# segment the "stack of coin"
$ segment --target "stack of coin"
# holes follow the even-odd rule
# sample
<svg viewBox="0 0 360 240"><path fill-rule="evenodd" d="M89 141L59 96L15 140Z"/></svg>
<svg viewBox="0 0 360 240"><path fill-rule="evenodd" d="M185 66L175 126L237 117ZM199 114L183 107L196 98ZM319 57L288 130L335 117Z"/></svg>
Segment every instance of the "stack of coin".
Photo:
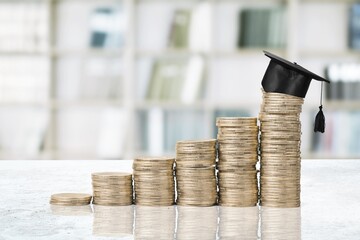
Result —
<svg viewBox="0 0 360 240"><path fill-rule="evenodd" d="M177 194L177 205L203 206L211 206L217 203L217 190L215 170L216 156L216 142L215 138L210 140L190 141L181 141L176 143L176 172Z"/></svg>
<svg viewBox="0 0 360 240"><path fill-rule="evenodd" d="M78 193L57 193L59 194L55 194L51 195L50 204L56 205L69 206L77 206L86 205L90 204L92 197L92 196L88 194Z"/></svg>
<svg viewBox="0 0 360 240"><path fill-rule="evenodd" d="M286 240L290 239L297 240L303 239L301 237L301 208L281 208L265 207L261 207L261 239L268 240L272 239L281 240Z"/></svg>
<svg viewBox="0 0 360 240"><path fill-rule="evenodd" d="M256 165L258 161L258 134L259 130L257 124L257 118L231 117L222 117L216 119L216 124L218 128L219 159L218 164L219 198L219 205L223 206L236 207L255 206L258 201L258 186Z"/></svg>
<svg viewBox="0 0 360 240"><path fill-rule="evenodd" d="M267 93L263 91L263 102L261 106L261 111L259 117L261 124L260 128L261 134L260 142L261 146L261 175L260 180L261 202L262 206L277 207L300 207L300 175L301 161L300 150L301 128L300 115L304 98L302 98L280 93Z"/></svg>
<svg viewBox="0 0 360 240"><path fill-rule="evenodd" d="M159 206L155 207L149 206L142 206L136 205L135 210L135 239L169 239L175 239L176 219L176 206Z"/></svg>
<svg viewBox="0 0 360 240"><path fill-rule="evenodd" d="M259 210L258 206L242 208L227 207L219 206L219 231L218 233L219 239L225 240L228 239L230 240L235 239L242 239L255 240L259 239L258 237L259 223Z"/></svg>
<svg viewBox="0 0 360 240"><path fill-rule="evenodd" d="M174 166L175 158L169 157L143 157L141 158L136 158L133 163L134 184L135 196L135 200L136 204L140 205L151 206L167 206L175 204L175 191L174 170Z"/></svg>
<svg viewBox="0 0 360 240"><path fill-rule="evenodd" d="M131 205L133 201L132 178L132 173L114 172L99 172L97 173L92 173L93 199L93 204L113 206Z"/></svg>
<svg viewBox="0 0 360 240"><path fill-rule="evenodd" d="M128 239L133 238L134 213L134 205L124 206L108 206L94 205L93 226L93 235L97 236L125 238Z"/></svg>
<svg viewBox="0 0 360 240"><path fill-rule="evenodd" d="M182 206L178 206L178 220L176 236L176 240L201 239L217 239L218 219L218 206L204 207Z"/></svg>

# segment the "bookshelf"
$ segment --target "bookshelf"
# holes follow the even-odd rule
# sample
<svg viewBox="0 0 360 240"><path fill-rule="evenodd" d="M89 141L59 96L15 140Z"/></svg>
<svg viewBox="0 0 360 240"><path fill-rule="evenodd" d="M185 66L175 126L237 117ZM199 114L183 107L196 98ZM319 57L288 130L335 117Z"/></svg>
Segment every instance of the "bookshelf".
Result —
<svg viewBox="0 0 360 240"><path fill-rule="evenodd" d="M131 158L139 154L171 154L176 139L191 138L210 138L215 136L215 117L221 115L257 116L261 102L260 82L268 62L263 56L261 47L237 47L238 23L239 11L243 9L284 8L286 22L285 47L266 47L269 51L299 62L315 72L322 73L325 66L333 62L356 61L360 52L347 48L347 10L354 0L259 0L250 2L245 0L104 0L33 0L29 1L19 0L12 2L0 0L0 4L11 7L29 4L40 5L42 21L37 32L42 39L37 46L15 47L0 49L0 60L10 58L23 61L27 58L36 59L42 63L39 73L43 82L40 92L46 95L36 94L29 99L1 99L0 111L20 111L13 114L13 118L37 120L44 124L37 127L38 135L31 133L28 141L37 142L29 151L26 146L4 146L0 151L0 159L36 158L45 159L110 159ZM182 60L187 61L195 56L201 58L204 63L202 92L193 100L188 103L173 99L150 99L146 97L153 66L159 59ZM191 47L183 48L169 47L169 34L176 9L196 9L200 4L204 8L200 14L205 21L205 42L195 42ZM121 26L124 42L122 46L89 47L91 16L97 8L115 9L122 12L126 26ZM303 117L303 157L351 157L360 155L352 153L335 155L312 151L312 117L317 112L320 84L313 83L305 101ZM325 102L325 111L360 111L359 103L352 101ZM10 117L2 127L4 131L12 123ZM160 123L153 130L150 126L152 122ZM25 120L18 123L26 129ZM327 19L326 24L318 18Z"/></svg>

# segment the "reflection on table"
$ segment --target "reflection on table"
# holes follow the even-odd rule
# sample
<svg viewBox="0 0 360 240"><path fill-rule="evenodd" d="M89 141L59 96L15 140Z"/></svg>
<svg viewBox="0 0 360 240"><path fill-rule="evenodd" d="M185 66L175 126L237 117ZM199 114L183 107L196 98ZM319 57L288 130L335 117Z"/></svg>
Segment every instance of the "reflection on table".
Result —
<svg viewBox="0 0 360 240"><path fill-rule="evenodd" d="M176 239L182 240L193 239L201 239L205 240L210 239L216 239L217 228L218 224L218 207L199 207L181 206L177 206L178 215L177 222L177 226Z"/></svg>
<svg viewBox="0 0 360 240"><path fill-rule="evenodd" d="M51 210L54 215L72 216L89 215L93 214L93 236L114 237L124 239L193 239L209 240L218 239L245 239L250 240L263 239L267 240L273 239L280 240L284 239L301 240L301 208L280 208L258 207L245 207L244 208L215 206L209 207L173 206L165 207L134 206L107 206L93 205L93 211L90 205L73 207L67 206L58 206L52 205Z"/></svg>
<svg viewBox="0 0 360 240"><path fill-rule="evenodd" d="M258 239L259 215L259 207L246 207L242 208L232 207L219 207L219 230L218 235L220 239L241 239L254 240Z"/></svg>
<svg viewBox="0 0 360 240"><path fill-rule="evenodd" d="M90 215L94 212L93 211L90 205L80 206L68 206L54 205L50 205L51 212L53 215L64 216L83 216Z"/></svg>
<svg viewBox="0 0 360 240"><path fill-rule="evenodd" d="M162 207L156 207L140 206L136 205L135 210L135 227L134 231L135 239L174 239L175 234L176 222L176 206Z"/></svg>
<svg viewBox="0 0 360 240"><path fill-rule="evenodd" d="M93 222L93 235L97 236L116 237L131 237L133 234L134 212L134 206L107 206L93 205L94 209Z"/></svg>
<svg viewBox="0 0 360 240"><path fill-rule="evenodd" d="M261 235L262 239L271 240L269 239L284 240L292 239L296 240L301 239L301 208L278 208L262 207L260 211L261 211Z"/></svg>

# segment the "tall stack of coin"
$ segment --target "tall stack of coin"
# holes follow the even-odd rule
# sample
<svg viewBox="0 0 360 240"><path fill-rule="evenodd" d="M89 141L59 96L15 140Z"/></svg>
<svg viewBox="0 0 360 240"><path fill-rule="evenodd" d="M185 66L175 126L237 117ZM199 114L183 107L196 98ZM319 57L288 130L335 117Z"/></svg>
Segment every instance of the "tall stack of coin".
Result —
<svg viewBox="0 0 360 240"><path fill-rule="evenodd" d="M211 206L217 203L217 190L215 170L216 156L216 142L215 138L210 140L190 141L181 141L176 143L176 171L177 193L177 205L202 206Z"/></svg>
<svg viewBox="0 0 360 240"><path fill-rule="evenodd" d="M226 117L217 118L216 124L218 128L219 159L218 164L219 196L219 205L224 206L232 206L236 207L255 206L258 201L258 188L256 164L258 160L258 133L257 118Z"/></svg>
<svg viewBox="0 0 360 240"><path fill-rule="evenodd" d="M176 206L159 206L155 207L151 206L142 206L136 205L135 210L135 231L134 229L135 239L175 239L176 219Z"/></svg>
<svg viewBox="0 0 360 240"><path fill-rule="evenodd" d="M300 148L301 128L300 115L304 99L302 98L280 93L267 93L263 91L263 102L261 106L261 111L259 117L261 124L260 128L261 134L260 142L261 146L261 174L260 180L261 202L262 206L277 207L300 207L300 177L301 163Z"/></svg>
<svg viewBox="0 0 360 240"><path fill-rule="evenodd" d="M132 177L132 173L114 172L100 172L96 173L92 173L93 198L93 203L100 205L118 206L125 205L131 205L133 201Z"/></svg>
<svg viewBox="0 0 360 240"><path fill-rule="evenodd" d="M140 205L151 206L167 206L175 204L175 193L174 170L174 166L175 158L167 157L143 157L134 159L133 165L135 200L136 204Z"/></svg>
<svg viewBox="0 0 360 240"><path fill-rule="evenodd" d="M130 238L133 236L134 214L134 205L124 206L106 206L94 205L93 226L93 235L97 236L112 237L119 237Z"/></svg>

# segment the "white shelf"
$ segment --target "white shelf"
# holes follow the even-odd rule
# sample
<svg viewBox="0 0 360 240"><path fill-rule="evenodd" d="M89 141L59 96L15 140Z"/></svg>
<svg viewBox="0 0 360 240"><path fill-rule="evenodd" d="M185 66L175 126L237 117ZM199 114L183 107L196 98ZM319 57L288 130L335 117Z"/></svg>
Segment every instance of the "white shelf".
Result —
<svg viewBox="0 0 360 240"><path fill-rule="evenodd" d="M172 56L179 57L187 57L193 55L201 55L205 57L242 57L252 55L263 55L263 50L269 51L275 54L282 55L286 55L286 49L270 48L265 47L263 48L239 48L231 50L212 50L207 52L199 51L195 51L187 49L166 49L155 51L157 50L136 50L136 57L167 57Z"/></svg>
<svg viewBox="0 0 360 240"><path fill-rule="evenodd" d="M113 58L118 57L122 57L125 53L126 49L75 49L63 50L55 49L50 53L55 57L66 57L70 56L91 57L111 57Z"/></svg>
<svg viewBox="0 0 360 240"><path fill-rule="evenodd" d="M9 160L43 160L54 159L53 157L53 153L51 152L44 152L36 154L21 154L12 152L8 152L0 151L0 161L4 159Z"/></svg>
<svg viewBox="0 0 360 240"><path fill-rule="evenodd" d="M105 107L109 106L118 107L123 107L124 103L120 100L95 99L93 100L52 100L41 102L0 102L0 107L40 107L58 109L58 108L77 107L90 107L88 106L97 107Z"/></svg>
<svg viewBox="0 0 360 240"><path fill-rule="evenodd" d="M21 50L17 51L1 51L0 49L0 56L18 56L22 57L23 56L34 56L38 57L39 56L43 56L47 57L51 55L51 52L49 51L30 51L32 50L24 51Z"/></svg>
<svg viewBox="0 0 360 240"><path fill-rule="evenodd" d="M186 49L182 50L183 49L165 49L161 50L135 50L137 58L138 57L159 57L178 56L185 56L185 57L193 55L197 55L197 54L205 56L209 56L211 54L208 52L204 52L194 51Z"/></svg>
<svg viewBox="0 0 360 240"><path fill-rule="evenodd" d="M140 110L146 110L156 108L165 109L163 110L179 109L190 110L197 109L201 110L214 111L218 109L225 109L223 110L230 109L228 110L238 109L240 110L257 108L260 106L259 105L253 102L231 103L214 103L204 100L203 101L199 101L191 103L173 102L153 101L139 102L136 104L136 108Z"/></svg>
<svg viewBox="0 0 360 240"><path fill-rule="evenodd" d="M252 5L254 3L260 4L267 3L271 2L269 3L287 3L291 1L295 1L293 0L259 0L255 1L251 1ZM239 3L250 3L250 1L246 0L212 0L216 3L233 3L233 2L237 3L241 2Z"/></svg>
<svg viewBox="0 0 360 240"><path fill-rule="evenodd" d="M136 107L136 109L142 110L146 110L154 108L160 108L165 110L178 109L187 109L191 110L196 109L200 109L198 110L209 108L209 105L203 102L196 102L187 104L185 103L177 102L173 102L153 101L148 101L146 102L140 102L135 105Z"/></svg>
<svg viewBox="0 0 360 240"><path fill-rule="evenodd" d="M212 52L211 56L216 57L242 57L252 55L261 55L262 57L264 50L269 51L275 54L282 55L286 55L286 49L270 48L265 47L263 48L240 48L232 50L233 51L216 50Z"/></svg>
<svg viewBox="0 0 360 240"><path fill-rule="evenodd" d="M354 57L358 58L360 55L360 50L350 49L346 49L348 50L338 51L328 51L322 50L324 51L314 50L301 50L299 53L300 56L312 58L337 58L350 57Z"/></svg>
<svg viewBox="0 0 360 240"><path fill-rule="evenodd" d="M328 100L324 102L324 107L329 110L340 110L344 111L355 110L360 110L360 101L358 100L348 101L350 100Z"/></svg>
<svg viewBox="0 0 360 240"><path fill-rule="evenodd" d="M46 101L42 102L18 102L12 101L10 102L0 102L0 107L33 107L44 107L46 108L51 106L51 102Z"/></svg>
<svg viewBox="0 0 360 240"><path fill-rule="evenodd" d="M55 100L51 102L51 106L56 109L66 108L73 107L119 107L123 107L124 105L122 101L120 100L104 100L96 99L94 100Z"/></svg>
<svg viewBox="0 0 360 240"><path fill-rule="evenodd" d="M304 3L325 3L323 4L332 3L344 3L349 4L358 2L355 0L297 0ZM290 1L292 0L288 0Z"/></svg>
<svg viewBox="0 0 360 240"><path fill-rule="evenodd" d="M135 155L148 153L136 151L134 143L140 141L135 136L136 129L135 116L138 111L146 111L156 108L164 110L188 110L203 111L207 120L204 124L209 129L214 126L213 119L216 110L246 110L253 111L260 108L259 104L251 99L244 101L224 102L220 100L216 102L209 98L189 104L178 102L170 102L138 100L135 91L137 69L136 65L141 58L182 57L188 57L192 55L201 55L209 62L223 57L226 62L230 58L243 61L236 62L240 68L242 63L246 62L248 57L263 56L263 49L279 55L291 58L303 57L311 59L322 58L336 58L349 57L358 58L360 51L348 49L327 51L323 50L311 50L301 49L293 40L299 38L297 28L302 3L333 3L350 4L356 2L355 0L258 0L254 1L242 0L205 0L215 7L223 4L238 5L255 5L284 4L290 16L289 21L288 44L284 49L262 48L219 49L215 46L207 52L195 51L188 49L169 49L165 48L159 50L143 49L137 45L136 38L138 23L137 8L141 5L154 5L165 4L171 7L184 4L189 5L201 2L200 0L77 0L41 0L49 5L50 22L49 27L49 50L43 51L0 51L0 56L39 56L48 58L51 63L51 69L49 75L50 83L49 90L51 99L43 102L0 102L0 107L43 107L51 111L50 129L52 134L45 140L47 149L56 149L52 151L46 151L33 158L44 159L56 159L61 158L72 159L98 159L94 155L82 152L60 152L56 150L57 134L57 125L62 124L56 120L58 111L75 107L94 107L99 108L112 107L126 110L130 117L127 127L128 133L126 137L128 145L124 153L125 158L131 158ZM57 26L57 9L63 2L70 3L93 4L94 2L104 4L125 3L128 14L128 30L126 34L126 46L121 49L63 49L56 46L54 38ZM124 98L117 100L103 100L99 99L89 100L62 100L56 98L57 79L56 72L57 68L56 63L59 59L64 57L87 58L119 58L122 62L118 64L124 65ZM348 110L360 110L360 102L334 101L324 101L324 109L329 110L343 109ZM312 112L318 110L318 105L306 103L303 107L304 111ZM23 157L0 151L0 157L8 159ZM303 154L308 158L330 158L334 156L311 154ZM13 2L28 2L25 0L16 0ZM347 158L358 157L360 156L341 156ZM260 79L253 79L259 82L260 89ZM259 68L261 72L265 71Z"/></svg>
<svg viewBox="0 0 360 240"><path fill-rule="evenodd" d="M71 152L69 151L61 152L53 150L46 150L48 151L43 151L36 154L20 154L12 152L8 152L0 151L0 162L2 159L11 160L56 160L60 159L63 160L105 160L103 161L110 160L117 160L124 159L122 155L117 158L111 158L113 159L99 157L95 154L89 154L89 152L81 152L77 151L77 152L73 151Z"/></svg>
<svg viewBox="0 0 360 240"><path fill-rule="evenodd" d="M324 153L326 154L322 153L317 154L315 153L309 153L307 154L302 154L302 160L314 159L321 160L337 159L341 159L348 160L357 159L357 161L360 157L360 154L345 154L339 155Z"/></svg>

